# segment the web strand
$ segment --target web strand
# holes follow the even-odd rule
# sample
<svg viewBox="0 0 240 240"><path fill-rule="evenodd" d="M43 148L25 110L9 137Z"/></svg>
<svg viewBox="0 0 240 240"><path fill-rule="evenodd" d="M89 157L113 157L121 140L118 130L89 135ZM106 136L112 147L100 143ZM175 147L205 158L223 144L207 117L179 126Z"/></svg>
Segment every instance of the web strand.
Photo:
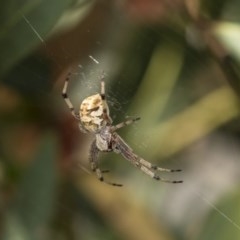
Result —
<svg viewBox="0 0 240 240"><path fill-rule="evenodd" d="M29 21L24 14L21 13L21 14L23 18L30 27L35 34L42 43L45 43L44 39L43 39L39 33Z"/></svg>
<svg viewBox="0 0 240 240"><path fill-rule="evenodd" d="M204 194L200 192L195 190L190 184L187 184L191 187L191 191L201 199L209 206L217 212L225 219L240 231L240 225L238 224L234 221L226 214L222 211L213 203L208 199L207 198Z"/></svg>
<svg viewBox="0 0 240 240"><path fill-rule="evenodd" d="M194 190L194 189L191 185L192 193L196 195L201 199L209 206L217 212L222 217L227 221L233 225L234 227L240 231L240 225L238 224L234 221L226 214L222 211L213 203L202 193L198 191ZM43 39L39 33L26 17L22 12L21 14L22 16L25 21L29 26L34 33L42 43L45 43L44 39ZM92 175L92 174L89 170L82 166L79 167L86 173L90 175ZM94 62L99 65L99 61L95 59L92 55L89 55L89 58ZM183 183L186 184L186 183L187 182ZM190 184L189 185L190 187Z"/></svg>

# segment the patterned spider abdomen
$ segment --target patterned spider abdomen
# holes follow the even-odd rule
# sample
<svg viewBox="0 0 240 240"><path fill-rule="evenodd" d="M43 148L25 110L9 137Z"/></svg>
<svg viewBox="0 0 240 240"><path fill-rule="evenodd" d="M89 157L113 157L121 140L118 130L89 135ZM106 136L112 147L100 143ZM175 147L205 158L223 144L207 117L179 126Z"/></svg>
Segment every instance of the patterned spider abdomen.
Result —
<svg viewBox="0 0 240 240"><path fill-rule="evenodd" d="M100 94L95 94L84 99L81 104L79 113L81 122L85 129L89 131L90 132L97 132L104 126L106 126L107 122L106 116L108 116L109 112L109 110L107 106L105 101L102 98Z"/></svg>

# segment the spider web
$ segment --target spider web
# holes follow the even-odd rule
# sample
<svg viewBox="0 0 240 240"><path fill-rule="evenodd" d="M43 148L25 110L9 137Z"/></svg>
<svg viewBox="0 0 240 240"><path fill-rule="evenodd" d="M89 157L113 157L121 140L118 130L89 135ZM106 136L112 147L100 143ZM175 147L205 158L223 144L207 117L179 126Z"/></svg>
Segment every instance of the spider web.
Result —
<svg viewBox="0 0 240 240"><path fill-rule="evenodd" d="M179 196L184 194L187 188L188 192L195 196L208 206L219 214L221 218L223 218L239 231L240 229L240 225L226 213L219 208L215 203L217 197L207 196L208 192L203 192L196 181L194 186L192 177L186 178L184 177L185 173L183 172L185 183L181 186L173 187L168 185L164 187L164 191L168 192L167 196L165 196L166 211L162 211L165 217L168 213L168 209L174 209L180 216L183 212L175 209L178 207L182 207L183 205L176 204L176 207L173 206L175 200L179 198L183 201ZM86 67L79 65L79 71L75 74L77 79L79 76L84 80L77 83L79 84L74 83L75 87L77 90L75 94L73 94L73 102L76 102L79 97L89 96L90 92L97 92L98 86L96 83L100 72L104 69L104 62L99 58L92 55L88 56L93 65ZM141 176L140 180L138 176L140 174L138 172L134 173L131 173L131 183L125 180L130 186L131 192L136 192L134 194L150 204L160 200L154 196L158 195L155 191L160 191L160 194L163 194L163 190L161 190L157 187L157 183L150 183L154 186L144 191L141 190L143 186L149 187L148 183L154 180L146 180L146 177ZM113 118L117 120L117 114L126 117L125 106L129 105L129 101L122 99L119 101L117 95L121 96L121 92L112 91L110 87L108 90L108 102L113 113ZM42 43L47 44L27 18L23 14L23 18L26 23L36 35ZM80 168L88 175L93 175L86 167L80 163ZM133 129L136 133L136 138L141 136L139 132L140 130L138 126L134 124ZM139 144L142 151L146 150L146 141L141 140ZM234 172L233 183L238 172L230 168L229 173ZM153 206L161 208L160 204L153 204ZM59 203L61 207L66 208L60 201ZM172 218L177 219L176 215L172 214ZM106 83L108 83L108 72L106 78ZM175 223L179 225L179 221L183 221L181 217L180 220ZM236 166L234 162L232 162L232 166ZM174 201L169 200L168 195ZM149 201L148 202L147 198L154 199ZM185 167L186 162L182 161ZM167 205L166 202L170 202L170 205ZM201 172L201 168L199 168L199 172ZM145 180L148 184L144 184ZM140 187L136 188L136 186L142 186ZM44 93L47 95L50 93ZM186 197L189 194L185 194ZM170 217L167 219L171 219L171 215ZM127 92L127 85L126 87L125 86ZM181 177L182 175L177 175Z"/></svg>

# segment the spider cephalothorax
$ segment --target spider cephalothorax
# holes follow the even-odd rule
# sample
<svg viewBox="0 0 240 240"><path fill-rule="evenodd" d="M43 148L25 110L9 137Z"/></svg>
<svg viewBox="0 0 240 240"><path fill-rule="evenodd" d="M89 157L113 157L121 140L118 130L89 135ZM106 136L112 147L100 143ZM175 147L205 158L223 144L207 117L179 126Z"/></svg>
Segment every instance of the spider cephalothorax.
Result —
<svg viewBox="0 0 240 240"><path fill-rule="evenodd" d="M101 92L97 94L88 97L83 100L80 106L79 113L76 113L72 104L67 94L68 83L69 81L69 75L65 81L62 93L64 99L72 114L78 121L79 126L80 130L86 133L91 133L95 134L95 138L91 146L90 151L90 162L92 170L95 171L99 180L114 186L123 186L120 184L110 182L106 182L103 177L103 173L107 171L101 171L98 165L98 158L99 152L110 152L112 151L121 155L146 174L153 178L164 182L175 183L180 183L183 181L173 181L164 179L159 177L154 171L177 172L182 170L175 170L163 168L154 165L135 154L131 148L117 133L116 130L131 124L140 119L139 117L134 118L130 118L116 125L112 125L112 120L109 114L109 110L105 94L105 84L102 76L101 79Z"/></svg>

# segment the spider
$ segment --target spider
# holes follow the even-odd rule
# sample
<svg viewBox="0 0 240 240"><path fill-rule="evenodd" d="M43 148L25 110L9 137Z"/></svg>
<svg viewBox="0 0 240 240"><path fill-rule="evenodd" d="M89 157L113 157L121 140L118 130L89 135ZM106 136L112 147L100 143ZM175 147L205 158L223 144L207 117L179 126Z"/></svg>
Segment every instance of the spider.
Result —
<svg viewBox="0 0 240 240"><path fill-rule="evenodd" d="M174 172L178 172L182 170L176 169L177 170L162 168L154 165L135 154L130 146L117 134L117 130L133 123L141 119L138 117L131 117L120 123L115 125L112 124L112 120L110 116L109 111L108 105L106 100L105 89L104 75L102 75L100 79L101 85L100 83L101 88L100 93L95 94L88 97L83 100L80 106L79 113L76 112L67 94L68 83L70 79L71 73L69 73L65 80L64 86L62 92L62 96L64 99L73 116L78 122L80 130L85 133L91 133L95 134L95 138L91 145L90 150L90 154L89 159L92 171L96 172L97 178L101 181L111 185L120 187L122 184L111 182L106 181L103 176L103 173L110 172L107 170L100 170L98 162L98 156L100 152L113 152L120 154L143 172L152 178L161 181L171 183L181 183L184 181L173 181L162 178L158 176L154 171Z"/></svg>

